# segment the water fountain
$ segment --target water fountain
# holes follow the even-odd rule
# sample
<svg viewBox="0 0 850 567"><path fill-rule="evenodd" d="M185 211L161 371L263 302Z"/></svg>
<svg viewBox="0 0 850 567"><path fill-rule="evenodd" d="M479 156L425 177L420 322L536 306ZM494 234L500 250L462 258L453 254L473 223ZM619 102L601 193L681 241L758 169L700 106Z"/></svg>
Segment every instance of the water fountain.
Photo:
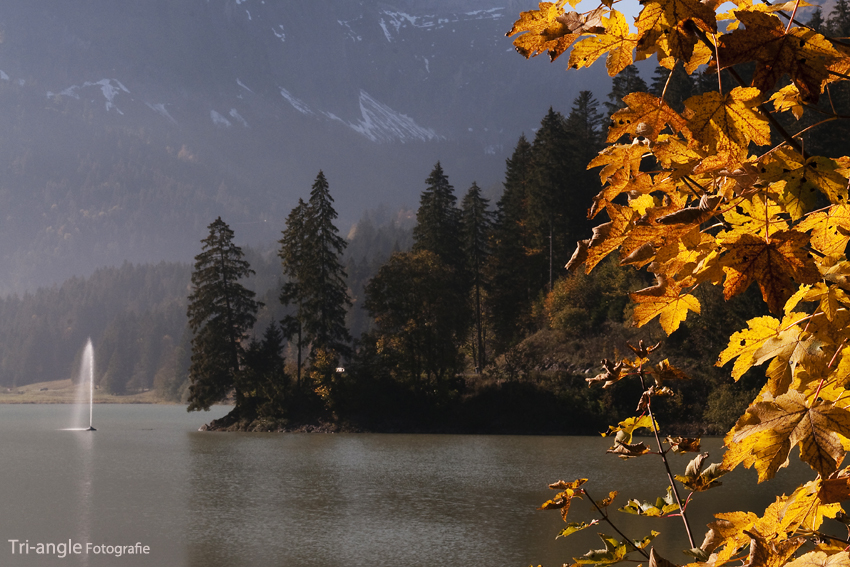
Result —
<svg viewBox="0 0 850 567"><path fill-rule="evenodd" d="M85 431L97 431L93 426L93 403L94 381L94 355L92 341L89 338L84 350L81 364L78 402L82 408L85 404L86 390L85 386L88 381L89 424L88 428L83 427L69 428L66 430ZM79 423L79 419L75 421Z"/></svg>

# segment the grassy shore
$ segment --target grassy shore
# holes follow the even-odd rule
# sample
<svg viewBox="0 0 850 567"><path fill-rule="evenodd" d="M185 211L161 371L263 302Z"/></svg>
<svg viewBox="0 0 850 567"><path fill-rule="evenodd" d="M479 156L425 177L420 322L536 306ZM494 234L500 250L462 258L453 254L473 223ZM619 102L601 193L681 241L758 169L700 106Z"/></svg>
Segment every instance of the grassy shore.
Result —
<svg viewBox="0 0 850 567"><path fill-rule="evenodd" d="M29 404L55 404L88 402L89 394L87 390L80 398L80 386L74 383L69 379L37 383L10 389L4 388L0 389L0 404L24 403ZM112 395L100 389L95 389L93 399L94 403L142 403L146 404L161 403L166 403L156 396L155 392L151 390L143 392L124 395Z"/></svg>

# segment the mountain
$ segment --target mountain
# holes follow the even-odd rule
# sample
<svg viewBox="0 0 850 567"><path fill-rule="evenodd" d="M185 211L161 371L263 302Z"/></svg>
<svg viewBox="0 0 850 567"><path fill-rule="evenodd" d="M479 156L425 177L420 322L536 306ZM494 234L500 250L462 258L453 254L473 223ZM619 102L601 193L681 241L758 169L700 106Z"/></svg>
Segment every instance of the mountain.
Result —
<svg viewBox="0 0 850 567"><path fill-rule="evenodd" d="M285 217L300 197L306 197L318 170L326 172L344 233L367 207L415 205L429 171L439 159L459 193L473 183L492 187L502 179L505 161L521 133L531 135L549 106L567 113L579 90L592 89L601 100L611 88L603 68L565 73L566 62L524 61L504 35L520 12L535 4L513 0L180 0L3 0L0 15L0 292L22 291L123 262L189 261L197 253L208 224L221 214L244 244L265 244L278 239Z"/></svg>

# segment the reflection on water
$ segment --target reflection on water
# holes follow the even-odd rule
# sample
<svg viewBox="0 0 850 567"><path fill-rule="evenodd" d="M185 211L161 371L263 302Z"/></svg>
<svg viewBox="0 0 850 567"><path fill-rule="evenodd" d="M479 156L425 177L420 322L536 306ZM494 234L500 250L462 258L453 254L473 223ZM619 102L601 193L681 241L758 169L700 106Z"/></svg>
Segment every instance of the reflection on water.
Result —
<svg viewBox="0 0 850 567"><path fill-rule="evenodd" d="M67 409L60 406L0 406L0 443L5 452L1 463L0 566L44 566L287 567L384 566L403 567L464 564L496 566L560 565L600 544L595 532L608 529L602 525L556 541L555 536L563 524L557 512L539 512L535 508L552 495L545 485L559 479L591 478L586 486L597 500L619 489L618 508L631 498L653 501L668 488L661 461L652 455L626 462L604 453L609 440L596 437L439 436L421 435L222 434L196 432L197 426L226 412L224 407L207 414L187 414L181 406L98 406L98 432L57 431L67 423ZM695 539L700 540L714 512L736 510L762 512L778 492L786 492L812 475L801 465L779 473L777 481L756 486L754 471L738 471L724 478L722 488L694 498L689 509ZM115 557L81 555L63 559L12 555L9 539L49 542L76 541L115 545L148 544L151 555ZM653 529L662 532L655 542L663 556L678 563L688 559L680 553L687 544L678 519L643 519L613 512L619 527L634 539ZM577 501L569 511L573 522L592 518L589 502ZM683 470L689 458L674 455L673 470ZM719 439L705 442L712 455L719 457Z"/></svg>
<svg viewBox="0 0 850 567"><path fill-rule="evenodd" d="M95 488L93 469L94 448L96 439L92 431L76 431L67 433L73 436L77 453L79 457L78 476L75 480L78 486L76 507L78 523L75 542L92 542L92 525L93 499ZM79 557L81 566L88 567L90 563L88 554Z"/></svg>

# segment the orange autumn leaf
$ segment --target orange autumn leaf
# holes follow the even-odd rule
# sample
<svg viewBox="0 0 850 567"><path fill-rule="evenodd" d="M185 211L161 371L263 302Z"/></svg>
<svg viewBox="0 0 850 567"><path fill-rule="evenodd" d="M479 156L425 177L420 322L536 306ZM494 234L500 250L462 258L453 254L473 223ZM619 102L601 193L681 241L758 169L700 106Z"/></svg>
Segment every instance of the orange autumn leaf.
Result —
<svg viewBox="0 0 850 567"><path fill-rule="evenodd" d="M572 33L568 25L559 19L563 14L563 7L567 2L560 0L556 2L540 2L538 10L522 12L510 31L505 35L510 37L516 34L524 34L513 40L516 51L527 58L533 57L547 51L552 62L566 51L573 42L581 36L577 33Z"/></svg>
<svg viewBox="0 0 850 567"><path fill-rule="evenodd" d="M611 143L616 141L625 134L629 134L633 137L642 136L654 142L665 128L669 125L675 133L686 132L686 137L690 137L687 131L687 122L662 99L647 93L636 92L624 96L622 101L629 106L612 114L612 124L609 130L607 141ZM638 133L637 129L640 124L644 133Z"/></svg>
<svg viewBox="0 0 850 567"><path fill-rule="evenodd" d="M699 300L691 294L682 294L682 289L675 281L666 277L661 284L640 290L630 294L631 299L637 303L634 312L634 323L639 327L658 317L663 330L669 335L675 331L686 318L689 310L699 314L701 309Z"/></svg>
<svg viewBox="0 0 850 567"><path fill-rule="evenodd" d="M634 62L633 52L637 42L637 35L631 33L629 26L623 14L613 9L608 19L603 19L604 32L580 41L574 46L570 55L569 68L578 69L589 66L602 56L607 54L606 65L609 75L613 77Z"/></svg>

